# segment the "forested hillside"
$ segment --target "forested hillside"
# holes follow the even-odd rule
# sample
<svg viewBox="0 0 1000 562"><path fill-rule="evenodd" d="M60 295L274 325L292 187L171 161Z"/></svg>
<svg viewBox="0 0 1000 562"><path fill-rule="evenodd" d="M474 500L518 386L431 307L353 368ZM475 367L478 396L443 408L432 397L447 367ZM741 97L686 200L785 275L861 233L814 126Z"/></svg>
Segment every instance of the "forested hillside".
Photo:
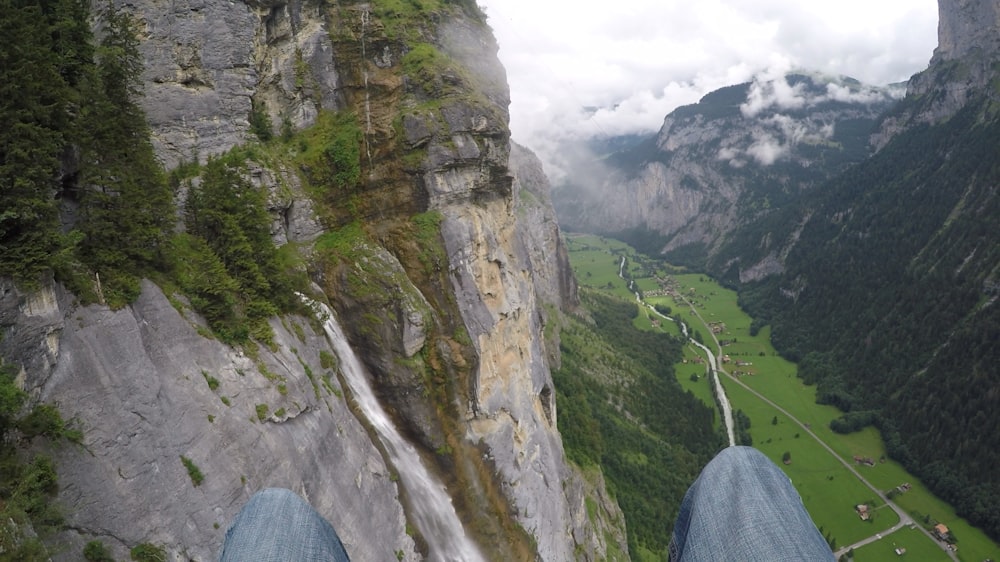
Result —
<svg viewBox="0 0 1000 562"><path fill-rule="evenodd" d="M549 307L576 300L546 194L522 175L516 188L509 163L508 87L485 16L473 0L295 3L152 1L109 4L69 0L0 0L0 280L0 559L47 559L55 550L94 559L207 559L220 547L225 527L254 490L277 486L300 492L337 528L354 560L475 559L444 553L459 533L434 521L455 521L488 559L605 559L607 549L624 550L620 513L599 482L587 482L565 463L554 414L554 389L541 333ZM400 432L421 452L419 464L392 456L381 419L358 408L343 366L356 356L370 372L353 378L369 382ZM344 336L323 329L295 291L330 306L344 324ZM414 501L424 489L448 493L447 501ZM604 513L612 519L613 541L596 532Z"/></svg>
<svg viewBox="0 0 1000 562"><path fill-rule="evenodd" d="M88 3L74 0L43 2L0 0L0 31L5 39L0 44L0 275L31 288L53 273L89 300L105 300L118 305L134 297L138 290L138 274L162 264L162 251L174 213L171 191L149 145L144 116L135 103L140 64L131 19L110 9L102 12L103 26L100 41L92 36ZM47 539L63 523L64 511L49 502L59 488L54 461L30 446L35 438L67 438L79 445L83 432L67 425L53 405L37 404L24 388L22 366L0 360L0 518L7 523L0 537L0 551L5 560L47 559L48 554L38 538Z"/></svg>
<svg viewBox="0 0 1000 562"><path fill-rule="evenodd" d="M577 316L568 316L561 332L562 367L552 373L557 388L558 422L568 457L581 466L600 465L628 523L628 546L633 560L647 559L640 553L665 555L675 517L688 486L723 444L721 435L712 430L713 411L688 392L682 392L672 366L680 362L682 341L666 334L637 330L632 324L639 311L634 301L623 301L587 288L581 290L581 303L593 322Z"/></svg>
<svg viewBox="0 0 1000 562"><path fill-rule="evenodd" d="M800 361L800 374L809 382L819 382L819 401L836 405L847 413L834 429L847 432L873 423L881 428L891 455L901 461L964 516L996 538L1000 537L1000 419L995 413L1000 405L1000 307L995 303L1000 291L1000 247L997 236L1000 212L996 189L1000 182L1000 122L996 104L984 96L941 124L917 126L898 136L875 156L827 185L818 197L787 211L785 225L805 222L798 242L787 258L785 274L742 287L742 304L762 323L772 323L774 345L789 358Z"/></svg>
<svg viewBox="0 0 1000 562"><path fill-rule="evenodd" d="M88 3L69 0L38 3L4 0L2 25L5 39L0 50L0 96L2 100L0 138L0 273L32 284L40 274L52 270L84 293L94 296L86 278L100 271L103 297L112 303L122 303L136 296L139 272L155 267L172 221L173 200L165 175L153 156L144 115L137 105L141 64L131 18L109 9L103 12L100 41L92 39Z"/></svg>

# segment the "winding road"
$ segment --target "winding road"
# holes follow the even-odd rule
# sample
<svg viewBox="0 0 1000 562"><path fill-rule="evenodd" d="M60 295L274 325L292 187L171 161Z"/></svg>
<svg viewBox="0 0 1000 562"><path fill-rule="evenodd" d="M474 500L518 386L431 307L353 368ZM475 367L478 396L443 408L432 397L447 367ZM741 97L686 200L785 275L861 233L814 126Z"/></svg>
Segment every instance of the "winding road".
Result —
<svg viewBox="0 0 1000 562"><path fill-rule="evenodd" d="M689 338L689 342L703 350L707 357L709 363L707 373L712 377L712 381L715 388L716 397L721 407L723 419L727 432L729 446L735 446L735 431L731 405L718 377L717 371L718 367L716 356L707 347L700 343L689 337L687 328L685 323L681 322L680 325L684 336ZM650 311L664 319L670 321L674 321L673 319L659 312L651 305L647 303L643 303Z"/></svg>

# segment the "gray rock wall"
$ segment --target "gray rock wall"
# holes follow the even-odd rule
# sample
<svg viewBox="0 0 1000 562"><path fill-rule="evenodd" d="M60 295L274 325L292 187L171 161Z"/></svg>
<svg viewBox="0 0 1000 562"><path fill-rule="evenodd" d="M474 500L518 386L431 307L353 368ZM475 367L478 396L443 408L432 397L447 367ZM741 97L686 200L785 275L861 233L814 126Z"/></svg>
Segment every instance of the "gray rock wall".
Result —
<svg viewBox="0 0 1000 562"><path fill-rule="evenodd" d="M939 0L938 45L927 69L913 76L908 84L907 101L902 111L885 119L873 139L873 144L880 149L899 133L917 124L944 122L973 100L984 96L995 102L1000 99L1000 93L994 85L1000 71L996 63L1000 50L1000 5L994 0Z"/></svg>
<svg viewBox="0 0 1000 562"><path fill-rule="evenodd" d="M141 51L145 63L143 108L151 126L154 149L167 167L224 152L250 138L249 116L254 103L268 114L276 130L286 118L295 127L311 124L320 108L337 108L337 79L329 37L318 5L299 2L250 3L201 0L135 0L124 5L140 22Z"/></svg>
<svg viewBox="0 0 1000 562"><path fill-rule="evenodd" d="M554 306L565 311L573 310L579 303L576 280L572 273L567 250L563 242L551 197L551 187L538 157L528 149L512 142L509 167L514 177L512 198L518 220L518 233L522 239L531 268L536 293L541 303Z"/></svg>
<svg viewBox="0 0 1000 562"><path fill-rule="evenodd" d="M939 46L935 49L932 63L959 59L974 55L995 53L1000 51L1000 5L994 0L939 0L939 23L938 32Z"/></svg>
<svg viewBox="0 0 1000 562"><path fill-rule="evenodd" d="M70 296L51 286L34 295L8 288L0 302L5 328L19 337L2 342L6 358L33 366L24 385L40 400L55 404L84 431L83 446L64 445L54 451L60 479L59 503L69 508L61 560L79 560L83 543L98 538L114 549L119 559L127 558L127 549L143 541L163 545L173 560L213 560L231 518L255 491L272 486L289 488L300 494L335 525L350 555L357 560L394 560L399 550L410 560L418 559L406 525L397 485L367 433L348 408L334 372L322 366L318 353L333 351L304 317L274 319L275 349L261 349L257 360L201 335L196 317L182 315L155 285L145 281L140 298L133 305L115 312L101 306L75 307ZM195 487L180 457L190 458L204 474L203 484ZM263 422L258 417L258 404L268 407ZM320 379L331 375L328 388Z"/></svg>
<svg viewBox="0 0 1000 562"><path fill-rule="evenodd" d="M37 400L53 403L84 430L84 446L54 450L62 484L59 499L69 511L63 559L76 559L87 540L101 539L125 559L128 548L143 541L163 545L174 560L211 560L231 518L256 489L279 485L300 493L336 526L354 560L417 559L395 481L376 447L346 404L333 371L320 360L320 351L333 352L307 319L290 317L272 319L276 343L251 357L209 338L203 322L178 298L145 281L140 299L122 310L75 306L73 297L54 285L28 295L7 284L0 285L0 355L23 366L22 381ZM555 397L541 334L544 320L540 303L575 304L575 288L545 194L533 186L544 179L525 172L525 189L544 207L519 206L528 221L522 227L512 199L507 122L508 92L495 41L480 21L460 18L438 22L440 47L475 73L468 94L443 100L431 125L407 142L426 145L427 157L420 177L408 178L424 192L400 191L399 208L429 207L441 213L451 292L475 351L474 383L462 421L472 451L485 450L515 520L533 537L541 560L574 560L576 550L602 552L580 495L583 486L565 464L556 422ZM248 140L252 108L267 113L276 129L284 120L296 128L311 123L320 108L337 108L343 102L340 75L366 74L335 58L321 5L299 3L135 0L124 6L140 21L146 109L157 154L167 166L224 152ZM292 171L251 162L248 179L268 190L274 243L298 242L307 247L323 230ZM424 316L413 305L382 326L387 349L371 354L391 372L395 360L414 356L425 343ZM401 396L399 415L419 418L420 425L435 412L413 372L395 371L382 381L380 396ZM367 119L393 121L403 79L380 50L369 55L381 73L383 101L373 94ZM406 257L376 251L382 279L402 275ZM195 487L180 457L193 460L206 479ZM393 312L358 303L341 302L357 314ZM338 29L340 42L351 42L348 30ZM346 7L368 15L366 5ZM366 143L379 136L366 128ZM440 440L435 429L422 439Z"/></svg>

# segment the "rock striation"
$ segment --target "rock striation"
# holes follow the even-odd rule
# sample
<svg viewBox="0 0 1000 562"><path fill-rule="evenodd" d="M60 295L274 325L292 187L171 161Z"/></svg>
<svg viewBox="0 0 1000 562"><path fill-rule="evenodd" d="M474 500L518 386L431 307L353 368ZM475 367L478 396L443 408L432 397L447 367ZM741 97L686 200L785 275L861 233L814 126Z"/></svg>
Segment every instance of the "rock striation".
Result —
<svg viewBox="0 0 1000 562"><path fill-rule="evenodd" d="M203 560L213 559L229 522L245 501L259 488L275 486L290 488L307 499L336 526L349 552L359 560L393 560L399 550L410 560L418 560L392 472L345 400L336 378L319 356L332 350L306 317L274 319L275 351L262 350L256 359L203 336L199 318L179 311L157 286L145 281L138 301L116 312L99 305L78 307L60 286L50 285L31 295L7 286L0 303L4 324L15 339L13 347L5 341L4 356L27 367L26 387L38 400L57 405L65 418L72 419L84 431L83 445L62 447L56 456L61 486L59 500L68 512L62 559L74 560L87 540L101 540L123 560L129 548L143 541L163 545L172 556ZM204 474L204 482L195 486L180 458L189 458ZM381 541L370 541L371 533L378 532Z"/></svg>
<svg viewBox="0 0 1000 562"><path fill-rule="evenodd" d="M939 0L939 45L935 50L931 63L962 59L971 56L988 56L1000 50L1000 5L990 0Z"/></svg>
<svg viewBox="0 0 1000 562"><path fill-rule="evenodd" d="M217 2L210 0L141 0L127 4L141 25L141 51L145 62L143 107L151 127L154 147L168 169L182 161L203 160L249 140L251 112L256 108L277 125L285 121L298 128L312 123L321 108L337 108L337 77L328 30L318 5L299 2Z"/></svg>

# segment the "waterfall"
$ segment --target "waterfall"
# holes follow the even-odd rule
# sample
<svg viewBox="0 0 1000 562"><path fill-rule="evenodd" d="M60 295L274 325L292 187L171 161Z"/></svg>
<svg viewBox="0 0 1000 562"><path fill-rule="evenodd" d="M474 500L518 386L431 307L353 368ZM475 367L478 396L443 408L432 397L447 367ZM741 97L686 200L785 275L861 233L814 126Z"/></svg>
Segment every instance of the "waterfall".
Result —
<svg viewBox="0 0 1000 562"><path fill-rule="evenodd" d="M371 115L369 85L369 76L367 68L366 43L366 30L370 15L369 9L366 7L361 10L361 35L360 39L361 47L364 89L365 93L364 109L365 109L366 126L364 138L364 143L369 166L369 173L373 175L374 171L369 137L373 134Z"/></svg>
<svg viewBox="0 0 1000 562"><path fill-rule="evenodd" d="M312 307L322 321L327 338L338 356L345 381L359 408L378 436L409 497L411 519L429 546L429 560L445 562L469 562L484 561L484 558L472 541L467 537L444 486L432 476L424 465L415 448L402 437L374 395L365 370L350 346L332 311L325 304L315 302L300 294L300 298Z"/></svg>

